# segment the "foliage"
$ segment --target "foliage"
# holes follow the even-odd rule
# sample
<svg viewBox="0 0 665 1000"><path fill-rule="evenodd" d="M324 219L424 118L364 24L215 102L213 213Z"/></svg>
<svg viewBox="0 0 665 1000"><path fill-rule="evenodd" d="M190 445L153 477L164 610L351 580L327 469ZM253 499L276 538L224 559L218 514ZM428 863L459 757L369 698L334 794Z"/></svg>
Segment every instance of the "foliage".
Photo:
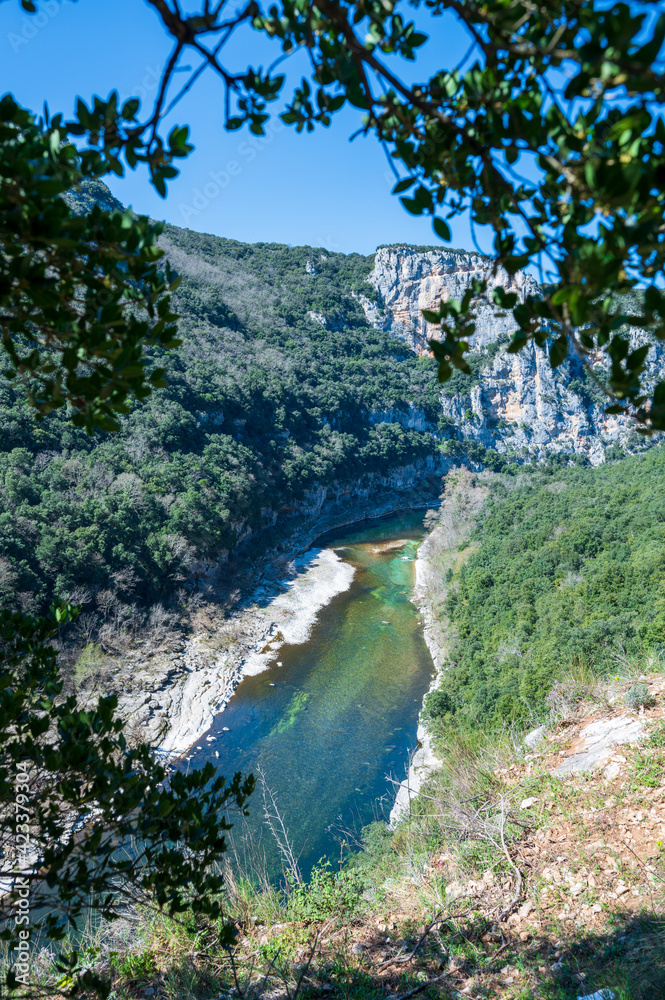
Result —
<svg viewBox="0 0 665 1000"><path fill-rule="evenodd" d="M632 413L646 432L665 427L665 381L648 387L642 378L650 342L665 338L664 246L661 227L665 195L661 181L665 162L663 47L665 20L648 2L567 4L552 0L528 7L518 0L461 3L457 0L360 0L285 0L266 9L251 1L230 15L222 3L183 12L176 0L147 0L174 41L152 109L143 113L136 98L120 106L117 91L88 105L79 100L74 121L56 125L65 134L86 138L91 174L147 166L156 189L164 196L167 181L177 175L176 161L190 151L187 128L176 127L162 137L162 121L207 67L218 75L226 90L224 126L232 131L247 125L254 135L264 135L270 106L286 91L285 58L306 48L311 70L295 87L279 116L299 132L327 125L347 103L362 112L362 128L383 143L399 178L394 189L408 212L431 215L436 236L451 240L450 219L463 213L493 234L495 274L513 275L530 264L539 269L542 281L519 294L499 282L490 294L496 308L512 312L517 329L508 350L515 353L534 340L556 368L573 347L591 372L600 353L608 363L609 412ZM426 316L441 326L440 340L431 340L444 382L455 368L463 371L478 298L490 296L488 283L476 281L462 301L447 301ZM467 36L470 48L454 66L439 66L430 78L403 80L398 63L414 63L430 39L421 29L428 14L444 32L447 26ZM283 50L272 69L231 71L225 64L224 47L241 30L260 30ZM633 291L644 287L643 308L634 311ZM404 15L414 6L420 9L419 25ZM642 334L636 338L623 330L627 321ZM36 14L40 0L22 6ZM195 51L197 67L185 65Z"/></svg>
<svg viewBox="0 0 665 1000"><path fill-rule="evenodd" d="M650 694L649 689L647 684L641 683L632 686L626 694L626 704L634 711L649 707L654 703L654 699Z"/></svg>
<svg viewBox="0 0 665 1000"><path fill-rule="evenodd" d="M100 668L103 664L104 658L102 651L93 643L88 643L78 657L74 665L74 681L77 688L80 685L89 671L93 671Z"/></svg>
<svg viewBox="0 0 665 1000"><path fill-rule="evenodd" d="M307 883L300 884L292 883L289 895L289 907L293 919L306 920L323 920L329 917L350 914L357 908L361 897L362 881L354 871L343 869L339 872L331 871L330 861L322 860L319 864L314 866Z"/></svg>
<svg viewBox="0 0 665 1000"><path fill-rule="evenodd" d="M500 335L497 339L483 349L475 352L471 358L465 359L467 368L463 371L457 368L452 369L447 379L441 388L442 396L453 397L469 394L472 388L480 383L483 375L491 366L498 354L507 347L510 338L506 335Z"/></svg>
<svg viewBox="0 0 665 1000"><path fill-rule="evenodd" d="M642 283L648 286L643 313L631 318L635 327L652 327L651 336L665 337L665 298L658 282L665 262L659 231L664 196L659 181L665 157L665 129L659 112L665 95L661 61L665 16L652 17L648 4L562 4L556 0L527 7L519 1L492 0L484 4L429 0L417 6L458 23L470 40L470 54L456 67L439 67L431 78L406 85L390 65L396 55L412 62L428 37L400 14L399 3L286 3L254 22L282 42L285 52L305 44L313 61L313 81L299 86L282 119L300 129L326 123L345 101L365 110L365 127L385 143L406 174L393 188L411 214L431 214L436 234L450 240L449 218L468 211L474 224L492 229L496 259L511 275L532 262L543 269L548 286L533 289L524 299L498 285L492 296L497 307L512 311L518 329L508 350L519 351L531 340L548 349L553 368L562 363L571 344L588 359L600 347L611 364L609 385L615 397L614 412L633 412L649 427L665 427L665 383L658 384L650 402L640 379L649 343L637 347L617 330L627 317L620 298ZM473 296L488 294L479 283L459 302L446 302L425 318L442 324L441 342L431 341L445 381L453 365L465 371L464 353L474 329ZM614 288L620 304L606 293Z"/></svg>
<svg viewBox="0 0 665 1000"><path fill-rule="evenodd" d="M230 827L226 812L234 808L243 812L255 781L237 774L228 783L210 764L190 774L168 773L145 744L129 749L123 732L124 724L115 716L116 698L107 697L83 710L73 697L64 698L52 639L71 614L71 608L55 608L53 621L0 612L2 662L0 666L0 787L1 879L15 879L11 892L2 899L4 926L1 937L15 946L21 934L21 896L28 888L31 936L43 929L50 940L62 940L69 924L76 928L90 907L109 920L119 915L130 899L145 895L172 914L185 910L217 916L220 912L219 880L210 870L226 849L225 833ZM14 971L9 970L8 985L17 985ZM75 967L78 957L75 952L70 963Z"/></svg>
<svg viewBox="0 0 665 1000"><path fill-rule="evenodd" d="M545 695L570 664L579 659L585 674L609 672L619 660L637 653L644 659L665 642L665 612L663 574L665 563L665 527L661 499L665 481L665 451L658 447L644 454L594 468L535 470L526 481L497 480L475 535L478 547L452 582L445 609L454 631L449 667L444 671L438 691L430 695L427 705L430 715L458 728L501 724L505 719L529 720L543 711Z"/></svg>
<svg viewBox="0 0 665 1000"><path fill-rule="evenodd" d="M260 531L315 484L385 469L432 453L431 435L402 428L398 416L419 393L426 413L433 418L437 408L432 366L423 366L401 343L369 329L355 295L365 291L368 259L274 246L254 248L167 228L161 241L182 251L189 273L176 295L185 312L182 355L166 355L163 344L150 343L141 360L146 370L168 367L170 384L157 401L138 388L132 400L108 393L115 418L105 419L99 381L91 380L85 401L70 395L67 407L43 406L49 420L38 423L22 390L10 385L2 390L0 569L6 658L0 671L6 699L0 720L4 863L2 878L40 862L39 874L30 878L32 911L47 901L55 906L30 926L55 941L91 907L112 919L136 893L175 913L185 908L215 915L220 910L220 885L210 868L226 851L227 808L243 809L254 779L224 781L210 766L190 774L169 774L147 746L129 747L112 696L83 708L64 689L55 651L69 640L53 624L25 613L45 610L56 593L83 607L73 625L75 645L85 647L73 668L76 688L107 659L99 645L124 628L159 628L167 613L161 604L144 613L136 606L161 599L179 606L181 584L195 576L205 558L223 558L243 532ZM55 215L71 227L133 225L97 180L56 201ZM25 809L33 853L17 860L9 780L19 762L27 768ZM321 877L317 892L301 901L305 909L348 898L350 885ZM92 982L78 947L60 957L64 986ZM44 346L31 377L57 376ZM79 301L76 285L60 289L63 308ZM210 265L231 285L220 295L209 277ZM120 305L113 336L126 333ZM310 275L304 265L313 256L319 273ZM326 327L309 315L315 310L326 317ZM99 280L108 262L98 259Z"/></svg>
<svg viewBox="0 0 665 1000"><path fill-rule="evenodd" d="M73 428L62 410L37 425L17 390L0 390L0 588L3 599L32 612L45 610L52 599L75 599L85 611L75 626L83 645L96 639L101 628L107 647L119 632L153 626L141 617L147 606L162 602L170 614L179 614L178 593L207 563L233 553L243 538L266 540L289 528L289 516L305 499L308 489L384 471L435 454L432 434L402 427L414 399L434 431L438 409L434 361L418 359L403 343L369 327L354 293L371 269L371 258L269 244L252 246L167 226L160 242L181 261L182 282L175 295L182 348L177 352L150 351L151 363L166 368L168 386L120 419L120 433L88 435ZM326 318L326 328L310 317L312 311ZM307 274L308 260L314 261L318 274Z"/></svg>
<svg viewBox="0 0 665 1000"><path fill-rule="evenodd" d="M18 956L5 978L10 989L30 986L30 967L24 956L31 937L42 932L48 941L59 941L91 911L106 919L116 918L132 899L142 898L174 915L184 911L220 916L220 880L212 871L226 850L229 810L243 811L255 781L237 774L228 782L210 764L190 774L170 773L147 744L129 747L112 696L82 705L65 693L55 648L61 626L76 616L74 608L60 604L49 621L5 606L0 612L0 873L3 888L1 937ZM112 140L103 150L77 149L66 137L82 131L64 126L60 118L39 123L7 96L0 101L0 321L8 380L22 386L3 390L2 404L15 404L7 423L39 446L52 437L51 427L80 441L93 433L118 430L118 417L163 384L163 372L145 353L151 347L163 352L177 343L168 293L178 286L167 266L163 277L156 267L163 253L155 244L163 227L95 203L74 212L65 195L74 184L112 170ZM2 527L10 549L28 523L15 508L40 501L20 466L32 463L33 453L23 447L10 463L28 489L12 496ZM60 988L106 990L77 947L59 956ZM3 595L10 598L22 571L30 573L44 605L51 589L21 558L0 563ZM74 679L80 681L99 654L89 642ZM66 529L60 537L81 560L82 535L69 540ZM25 549L27 559L40 564L32 528ZM171 141L171 156L187 152L183 132ZM44 539L51 560L57 561L57 539ZM113 116L114 122L132 119L127 107ZM47 425L34 425L34 413L51 416ZM228 944L234 935L227 925L220 932ZM89 119L83 131L97 127Z"/></svg>
<svg viewBox="0 0 665 1000"><path fill-rule="evenodd" d="M659 788L665 773L662 758L654 756L653 751L650 752L648 748L637 748L632 754L630 773L634 783L639 787L654 788Z"/></svg>
<svg viewBox="0 0 665 1000"><path fill-rule="evenodd" d="M427 15L467 35L470 48L455 66L439 66L429 79L402 80L397 62L415 62L429 38L408 16L406 0L284 1L265 10L252 1L230 16L222 4L184 13L175 0L148 0L174 42L152 110L142 117L138 100L130 100L119 110L117 92L88 106L80 100L70 133L86 137L96 162L117 173L145 162L157 189L164 195L166 181L178 173L173 161L189 152L187 129L174 128L166 139L159 134L165 111L175 106L200 75L199 60L219 76L226 90L224 127L264 134L270 106L285 90L284 59L274 60L279 69L230 71L224 64L224 46L239 30L253 28L274 39L285 57L307 48L311 70L295 87L280 117L299 132L327 125L347 103L363 112L363 129L374 134L388 152L399 178L393 190L409 213L431 215L437 237L450 241L450 218L468 212L473 226L487 227L493 236L496 272L501 265L511 276L529 264L539 268L544 282L521 296L499 283L491 294L497 308L511 311L518 329L508 349L519 352L531 339L548 352L552 367L560 365L573 345L590 369L599 351L609 365L610 412L632 412L648 432L665 426L665 381L648 390L642 380L650 340L665 338L665 291L661 288L665 256L660 226L665 200L661 178L665 162L664 90L662 56L665 19L648 2L567 4L554 0L526 7L520 0L461 3L456 0L418 0L422 23ZM474 328L474 298L490 295L487 284L476 282L464 300L443 303L426 318L441 324L441 341L432 340L444 381L453 367L466 370L464 355ZM633 313L631 294L638 285L646 288L643 310ZM646 334L636 340L621 332L627 319ZM183 65L195 49L198 68ZM179 70L191 73L182 86ZM25 8L38 11L38 0Z"/></svg>
<svg viewBox="0 0 665 1000"><path fill-rule="evenodd" d="M156 971L156 962L153 954L140 952L136 953L130 952L117 961L117 971L119 975L128 979L133 980L149 979Z"/></svg>
<svg viewBox="0 0 665 1000"><path fill-rule="evenodd" d="M175 346L177 342L168 292L178 285L167 264L162 275L157 265L163 254L155 245L162 227L126 212L107 212L95 203L87 213L74 216L61 196L84 178L108 171L108 164L92 150L79 151L71 142L59 116L47 122L38 122L7 95L0 100L0 327L6 365L5 377L22 385L32 406L43 416L68 402L72 406L71 422L92 432L93 428L118 429L118 414L128 412L127 399L145 400L154 387L163 385L163 369L147 370L145 350L148 345Z"/></svg>

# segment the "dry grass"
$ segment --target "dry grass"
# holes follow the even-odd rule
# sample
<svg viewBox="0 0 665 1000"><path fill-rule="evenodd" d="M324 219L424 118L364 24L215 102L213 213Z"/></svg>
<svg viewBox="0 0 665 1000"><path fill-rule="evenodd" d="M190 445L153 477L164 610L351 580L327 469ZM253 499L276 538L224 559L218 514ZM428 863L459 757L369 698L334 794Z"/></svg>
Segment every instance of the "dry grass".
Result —
<svg viewBox="0 0 665 1000"><path fill-rule="evenodd" d="M308 1000L315 997L345 1000L470 997L504 1000L571 1000L603 988L615 990L616 1000L657 1000L665 995L665 681L661 674L642 674L600 682L578 662L565 680L567 694L541 743L529 749L512 732L447 740L441 747L441 767L425 788L410 816L392 835L378 825L368 831L365 850L341 874L322 872L305 887L293 885L286 895L260 876L260 856L240 858L224 874L226 900L239 935L232 951L221 946L218 926L176 922L144 914L124 942L97 935L100 968L112 976L116 1000L150 996L155 1000L208 1000L228 996L241 1000ZM584 728L594 721L628 716L645 727L640 743L614 748L607 769L560 777L553 772L580 748ZM638 675L644 677L654 704L632 713L624 699ZM255 869L253 879L237 874L242 861Z"/></svg>

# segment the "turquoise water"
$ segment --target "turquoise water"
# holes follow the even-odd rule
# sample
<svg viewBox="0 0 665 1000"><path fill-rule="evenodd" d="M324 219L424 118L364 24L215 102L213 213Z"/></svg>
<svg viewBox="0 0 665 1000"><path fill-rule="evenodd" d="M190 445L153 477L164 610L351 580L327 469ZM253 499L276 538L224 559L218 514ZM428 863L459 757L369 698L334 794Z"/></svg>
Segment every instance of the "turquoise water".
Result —
<svg viewBox="0 0 665 1000"><path fill-rule="evenodd" d="M424 533L422 511L383 521L346 535L326 539L324 543L356 568L353 585L322 609L306 644L281 646L267 671L241 681L228 705L207 734L216 738L212 744L200 739L189 766L193 768L209 759L225 774L254 772L260 767L274 795L304 875L324 856L335 862L340 856L340 841L375 819L387 818L396 793L387 776L403 779L410 749L415 748L418 712L431 680L433 665L423 637L417 608L410 602L416 549ZM263 802L259 788L250 801L250 819L245 827L236 827L234 841L239 857L259 851L272 878L282 872L278 850L263 821ZM401 547L386 547L402 540Z"/></svg>

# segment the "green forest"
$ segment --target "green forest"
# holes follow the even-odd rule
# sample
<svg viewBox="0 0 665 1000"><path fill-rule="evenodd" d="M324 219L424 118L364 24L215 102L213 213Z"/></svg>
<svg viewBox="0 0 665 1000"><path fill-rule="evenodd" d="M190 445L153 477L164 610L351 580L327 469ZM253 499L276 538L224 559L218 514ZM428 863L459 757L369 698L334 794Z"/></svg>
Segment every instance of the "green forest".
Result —
<svg viewBox="0 0 665 1000"><path fill-rule="evenodd" d="M445 612L453 631L449 660L439 689L429 696L427 711L445 725L493 727L507 720L534 721L543 713L552 683L578 664L604 675L636 658L644 662L665 647L665 451L659 446L645 453L593 468L524 468L520 477L494 476L490 481L491 494L471 540L477 548L455 578L451 577Z"/></svg>
<svg viewBox="0 0 665 1000"><path fill-rule="evenodd" d="M429 700L428 712L446 722L491 724L538 715L557 672L581 656L599 670L610 670L614 657L665 642L665 593L657 580L665 562L660 501L665 483L665 460L660 450L593 469L568 467L569 456L550 456L547 467L524 466L468 440L441 418L435 359L416 356L404 343L368 326L358 297L376 295L366 280L374 258L275 244L251 245L167 226L161 241L183 280L176 297L182 346L171 352L152 349L150 364L167 368L168 386L123 417L121 433L89 435L73 426L64 410L38 422L18 390L0 388L0 591L3 602L29 613L43 612L55 598L81 604L75 645L138 633L146 622L183 621L207 567L238 552L255 556L292 529L308 489L335 481L341 484L441 453L494 470L492 495L475 536L479 547L451 588L445 610L456 635L443 685ZM457 372L443 392L467 392L503 344L499 342L473 361L470 376ZM119 207L106 188L97 183L72 200L74 209L87 207L92 197L109 208ZM416 405L426 419L427 431L407 430L399 421ZM607 458L620 459L621 449L613 448Z"/></svg>
<svg viewBox="0 0 665 1000"><path fill-rule="evenodd" d="M122 419L121 433L88 435L72 426L63 410L38 423L19 391L5 385L0 391L0 580L2 600L31 612L43 611L54 598L81 602L87 614L115 610L117 626L154 602L178 604L184 582L195 579L205 561L213 562L258 539L264 549L286 525L311 486L344 481L434 455L437 443L432 434L402 428L398 418L415 401L435 431L439 406L435 361L414 355L402 342L369 327L357 296L374 294L366 280L373 258L271 244L250 245L167 226L162 241L184 280L175 296L182 346L171 352L152 350L150 364L167 368L168 385ZM82 208L93 195L109 207L117 207L107 189L100 184L80 198Z"/></svg>

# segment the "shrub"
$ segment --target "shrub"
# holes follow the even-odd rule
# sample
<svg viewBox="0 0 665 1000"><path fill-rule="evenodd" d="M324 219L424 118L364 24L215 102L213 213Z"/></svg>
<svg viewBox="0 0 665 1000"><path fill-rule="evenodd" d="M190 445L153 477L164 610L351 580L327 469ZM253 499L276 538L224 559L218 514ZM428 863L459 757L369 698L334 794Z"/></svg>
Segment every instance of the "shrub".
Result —
<svg viewBox="0 0 665 1000"><path fill-rule="evenodd" d="M632 686L626 694L625 699L626 703L632 710L637 711L643 708L647 708L654 704L654 698L650 693L647 683L640 683Z"/></svg>
<svg viewBox="0 0 665 1000"><path fill-rule="evenodd" d="M353 912L361 899L362 883L357 873L345 870L336 872L330 870L330 862L323 859L313 869L308 883L296 885L292 890L290 903L294 919L315 920L323 920L330 916Z"/></svg>
<svg viewBox="0 0 665 1000"><path fill-rule="evenodd" d="M105 662L105 658L101 649L90 641L85 647L79 656L74 666L74 680L75 686L77 690L89 674L101 668Z"/></svg>

